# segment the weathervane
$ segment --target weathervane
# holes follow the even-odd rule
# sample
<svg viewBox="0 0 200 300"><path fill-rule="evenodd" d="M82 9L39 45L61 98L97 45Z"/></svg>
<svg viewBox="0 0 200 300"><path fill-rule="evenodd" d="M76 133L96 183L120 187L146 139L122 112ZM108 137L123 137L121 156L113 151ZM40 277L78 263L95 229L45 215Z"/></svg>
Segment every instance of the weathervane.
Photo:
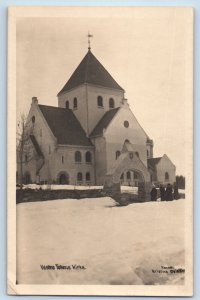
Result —
<svg viewBox="0 0 200 300"><path fill-rule="evenodd" d="M90 50L91 49L90 44L90 38L92 38L94 36L92 35L88 32L88 36L87 34L88 40L88 50Z"/></svg>

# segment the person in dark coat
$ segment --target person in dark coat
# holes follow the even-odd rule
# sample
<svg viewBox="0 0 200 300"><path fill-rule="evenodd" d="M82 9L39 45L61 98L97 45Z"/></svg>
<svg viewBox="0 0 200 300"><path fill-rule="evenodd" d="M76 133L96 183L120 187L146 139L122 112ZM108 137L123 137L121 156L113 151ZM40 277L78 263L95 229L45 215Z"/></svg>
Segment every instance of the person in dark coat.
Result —
<svg viewBox="0 0 200 300"><path fill-rule="evenodd" d="M166 194L165 187L162 185L160 185L160 193L161 201L165 201L167 199L165 198Z"/></svg>
<svg viewBox="0 0 200 300"><path fill-rule="evenodd" d="M156 190L155 186L153 186L151 192L150 191L151 197L151 201L156 201L157 199L157 188Z"/></svg>
<svg viewBox="0 0 200 300"><path fill-rule="evenodd" d="M168 184L166 190L166 201L172 201L173 199L173 194L172 185L170 184Z"/></svg>
<svg viewBox="0 0 200 300"><path fill-rule="evenodd" d="M177 199L175 200L179 199L180 196L179 193L177 184L174 184L174 199Z"/></svg>

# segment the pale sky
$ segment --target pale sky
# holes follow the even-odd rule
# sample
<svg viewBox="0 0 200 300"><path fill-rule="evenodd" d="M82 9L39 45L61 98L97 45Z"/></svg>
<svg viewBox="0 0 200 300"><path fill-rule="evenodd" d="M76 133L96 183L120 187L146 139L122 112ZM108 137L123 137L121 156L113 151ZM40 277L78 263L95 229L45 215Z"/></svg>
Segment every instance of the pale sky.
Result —
<svg viewBox="0 0 200 300"><path fill-rule="evenodd" d="M88 29L93 36L91 43L91 50L96 57L114 78L126 91L125 95L134 114L146 132L154 141L154 157L162 156L165 152L177 167L177 174L185 174L185 126L187 113L186 106L186 96L187 78L191 75L187 66L192 64L191 55L191 41L190 37L191 27L191 12L186 9L168 8L157 9L153 8L146 9L136 8L115 10L106 8L89 13L82 8L78 14L67 14L60 17L50 17L45 15L40 18L36 17L18 18L17 25L17 114L29 111L32 96L37 96L41 104L57 106L57 94L69 78L87 52L87 37Z"/></svg>

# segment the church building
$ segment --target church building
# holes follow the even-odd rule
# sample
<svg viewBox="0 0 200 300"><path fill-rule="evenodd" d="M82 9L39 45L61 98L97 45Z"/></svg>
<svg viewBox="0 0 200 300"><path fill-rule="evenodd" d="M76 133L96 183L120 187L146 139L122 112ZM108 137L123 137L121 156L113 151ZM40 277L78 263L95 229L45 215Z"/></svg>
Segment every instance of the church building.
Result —
<svg viewBox="0 0 200 300"><path fill-rule="evenodd" d="M41 105L37 97L33 97L25 128L25 132L28 137L23 153L21 163L18 159L18 179L21 171L24 183L48 183L80 185L103 185L107 174L120 158L121 154L127 151L136 157L139 163L136 168L123 169L120 179L121 184L137 186L141 176L145 173L149 176L151 183L175 183L175 167L166 154L157 158L153 158L153 141L147 134L139 123L130 108L127 100L124 96L125 91L114 79L93 54L89 46L88 52L58 94L58 106Z"/></svg>

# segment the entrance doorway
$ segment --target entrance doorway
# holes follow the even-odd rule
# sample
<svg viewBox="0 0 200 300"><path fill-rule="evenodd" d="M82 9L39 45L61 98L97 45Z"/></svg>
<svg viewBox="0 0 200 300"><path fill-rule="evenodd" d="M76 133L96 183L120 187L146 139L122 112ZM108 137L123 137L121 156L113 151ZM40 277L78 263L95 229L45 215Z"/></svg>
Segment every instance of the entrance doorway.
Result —
<svg viewBox="0 0 200 300"><path fill-rule="evenodd" d="M59 173L58 178L58 184L65 185L69 184L69 177L67 173L65 172L61 172L63 173Z"/></svg>

